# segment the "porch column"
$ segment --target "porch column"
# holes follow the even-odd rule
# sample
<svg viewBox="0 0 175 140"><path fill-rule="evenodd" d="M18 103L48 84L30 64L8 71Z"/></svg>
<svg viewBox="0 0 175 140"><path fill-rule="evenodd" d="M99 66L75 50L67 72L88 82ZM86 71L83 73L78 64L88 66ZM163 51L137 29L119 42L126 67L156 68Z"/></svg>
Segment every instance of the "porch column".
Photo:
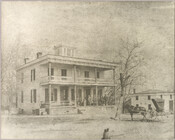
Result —
<svg viewBox="0 0 175 140"><path fill-rule="evenodd" d="M77 89L76 91L77 88L75 84L74 89L75 101L75 107L77 107L77 98L76 93Z"/></svg>
<svg viewBox="0 0 175 140"><path fill-rule="evenodd" d="M49 84L49 114L51 114L51 84Z"/></svg>
<svg viewBox="0 0 175 140"><path fill-rule="evenodd" d="M76 85L74 85L74 90L75 102L75 107L77 107L77 98L76 93L77 89ZM76 83L77 76L76 78L77 75L76 72L76 66L74 64L74 84L77 84Z"/></svg>
<svg viewBox="0 0 175 140"><path fill-rule="evenodd" d="M72 103L72 101L71 98L72 98L71 95L71 89L72 88L68 87L68 95L69 105L73 104Z"/></svg>
<svg viewBox="0 0 175 140"><path fill-rule="evenodd" d="M84 106L84 104L85 92L83 87L82 89L82 100Z"/></svg>
<svg viewBox="0 0 175 140"><path fill-rule="evenodd" d="M49 83L51 79L51 62L49 62L49 74L48 72L49 76Z"/></svg>
<svg viewBox="0 0 175 140"><path fill-rule="evenodd" d="M99 87L95 86L96 94L96 104L98 107L98 88Z"/></svg>
<svg viewBox="0 0 175 140"><path fill-rule="evenodd" d="M76 71L76 66L74 66L74 85L76 82L77 77L75 76L77 76Z"/></svg>
<svg viewBox="0 0 175 140"><path fill-rule="evenodd" d="M115 79L115 69L113 69L113 76L114 88L114 97L115 101L114 103L116 106L116 92Z"/></svg>
<svg viewBox="0 0 175 140"><path fill-rule="evenodd" d="M51 85L50 83L49 85L49 114L51 114ZM49 74L48 72L49 76L49 84L50 82L51 80L51 62L49 62Z"/></svg>

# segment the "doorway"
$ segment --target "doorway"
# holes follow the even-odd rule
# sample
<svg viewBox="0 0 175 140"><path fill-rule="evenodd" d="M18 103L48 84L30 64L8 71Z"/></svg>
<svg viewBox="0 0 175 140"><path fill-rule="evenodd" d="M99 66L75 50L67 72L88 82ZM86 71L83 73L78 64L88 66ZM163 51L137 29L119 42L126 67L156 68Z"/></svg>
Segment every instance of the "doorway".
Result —
<svg viewBox="0 0 175 140"><path fill-rule="evenodd" d="M85 90L85 105L90 105L90 90L91 89L87 88Z"/></svg>
<svg viewBox="0 0 175 140"><path fill-rule="evenodd" d="M170 100L169 103L169 111L172 112L173 112L173 100Z"/></svg>

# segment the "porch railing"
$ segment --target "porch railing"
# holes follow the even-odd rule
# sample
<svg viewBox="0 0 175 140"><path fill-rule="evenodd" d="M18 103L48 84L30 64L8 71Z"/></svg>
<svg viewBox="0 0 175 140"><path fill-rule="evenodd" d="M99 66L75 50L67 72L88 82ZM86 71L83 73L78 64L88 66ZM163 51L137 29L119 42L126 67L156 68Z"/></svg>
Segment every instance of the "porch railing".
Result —
<svg viewBox="0 0 175 140"><path fill-rule="evenodd" d="M95 78L78 78L77 81L79 83L95 83Z"/></svg>
<svg viewBox="0 0 175 140"><path fill-rule="evenodd" d="M97 81L97 83L102 84L113 84L114 83L113 79L108 79L110 78L106 79L108 78L98 78Z"/></svg>
<svg viewBox="0 0 175 140"><path fill-rule="evenodd" d="M98 78L96 82L95 83L95 78L77 78L76 83L91 84L95 84L97 81L97 84L113 84L113 79L107 79L105 78L101 79L103 78ZM74 79L73 77L61 76L51 76L51 77L50 81L53 82L69 83L74 83ZM43 76L45 77L41 77L41 83L45 83L49 82L49 76Z"/></svg>
<svg viewBox="0 0 175 140"><path fill-rule="evenodd" d="M73 82L73 78L72 77L62 76L51 76L50 82L51 81L55 82L59 82L68 83ZM41 83L49 82L49 76L44 76L46 77L41 77Z"/></svg>

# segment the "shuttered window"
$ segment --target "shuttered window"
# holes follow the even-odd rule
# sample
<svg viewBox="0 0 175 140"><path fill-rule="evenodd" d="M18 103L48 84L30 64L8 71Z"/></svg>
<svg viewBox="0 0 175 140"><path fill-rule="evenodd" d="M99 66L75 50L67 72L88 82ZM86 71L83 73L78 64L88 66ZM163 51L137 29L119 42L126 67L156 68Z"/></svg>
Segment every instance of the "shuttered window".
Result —
<svg viewBox="0 0 175 140"><path fill-rule="evenodd" d="M61 76L67 76L67 70L66 69L62 69L61 72Z"/></svg>
<svg viewBox="0 0 175 140"><path fill-rule="evenodd" d="M37 101L37 90L36 89L32 89L31 92L31 103L36 103Z"/></svg>
<svg viewBox="0 0 175 140"><path fill-rule="evenodd" d="M89 71L85 71L85 78L89 78Z"/></svg>
<svg viewBox="0 0 175 140"><path fill-rule="evenodd" d="M32 69L31 72L31 81L35 81L35 69Z"/></svg>

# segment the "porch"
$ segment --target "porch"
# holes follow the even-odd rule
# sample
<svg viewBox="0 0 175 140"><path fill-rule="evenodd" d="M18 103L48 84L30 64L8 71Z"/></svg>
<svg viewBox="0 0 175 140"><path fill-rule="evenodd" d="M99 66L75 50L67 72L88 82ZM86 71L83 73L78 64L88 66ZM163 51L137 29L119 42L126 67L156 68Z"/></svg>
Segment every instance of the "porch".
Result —
<svg viewBox="0 0 175 140"><path fill-rule="evenodd" d="M47 85L49 86L44 86L44 90L45 92L44 96L44 100L41 104L43 105L43 108L46 108L48 113L51 112L48 110L56 110L61 109L61 110L66 107L67 109L69 108L86 107L101 106L105 106L114 105L115 103L108 100L108 96L105 93L105 87L99 86L84 86L68 85L70 86L63 85L65 86L57 85Z"/></svg>

